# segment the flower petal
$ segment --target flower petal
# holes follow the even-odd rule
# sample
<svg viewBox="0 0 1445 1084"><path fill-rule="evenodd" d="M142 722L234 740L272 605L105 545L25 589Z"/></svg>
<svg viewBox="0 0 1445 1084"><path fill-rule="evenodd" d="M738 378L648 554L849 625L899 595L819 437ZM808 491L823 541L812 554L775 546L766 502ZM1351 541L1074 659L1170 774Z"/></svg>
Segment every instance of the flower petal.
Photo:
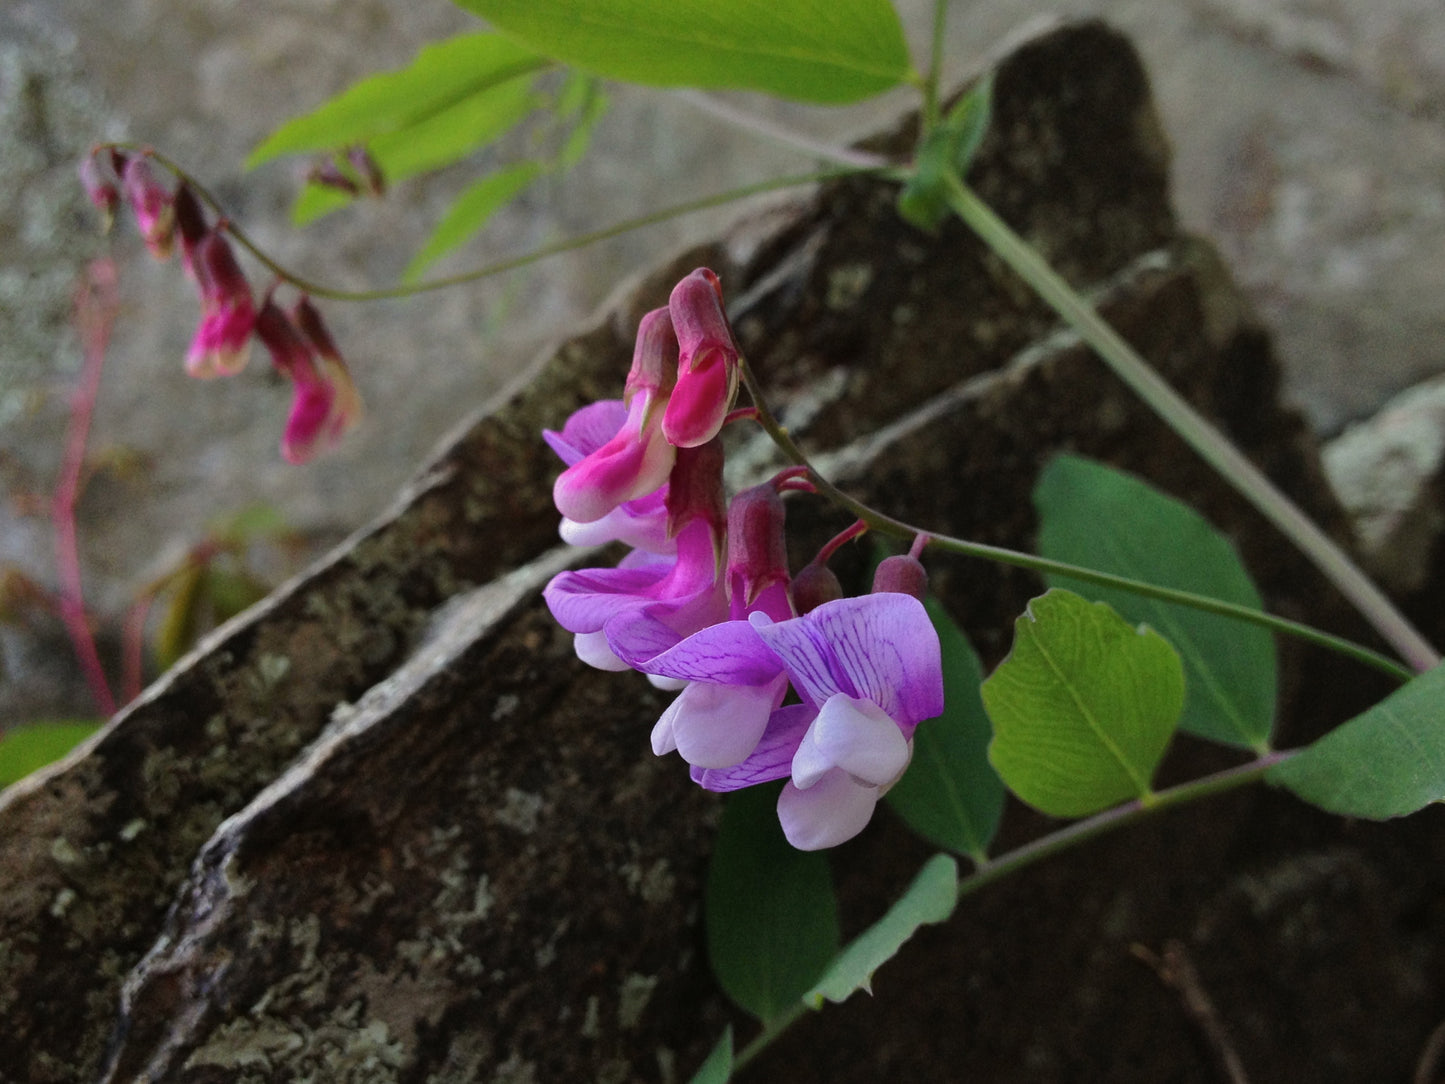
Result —
<svg viewBox="0 0 1445 1084"><path fill-rule="evenodd" d="M787 777L800 742L815 714L814 710L806 705L796 704L779 708L772 712L763 735L753 752L742 763L723 769L706 769L694 766L691 772L692 780L706 789L717 792L727 792Z"/></svg>
<svg viewBox="0 0 1445 1084"><path fill-rule="evenodd" d="M942 663L938 637L921 602L904 594L883 593L839 600L819 606L805 618L831 650L834 674L840 678L840 691L877 704L911 735L911 728L921 721L940 715L943 709Z"/></svg>
<svg viewBox="0 0 1445 1084"><path fill-rule="evenodd" d="M673 733L680 755L690 764L704 768L726 768L743 762L757 747L773 710L781 700L787 686L786 676L780 673L772 682L761 686L739 685L719 685L698 681L690 682L674 703Z"/></svg>
<svg viewBox="0 0 1445 1084"><path fill-rule="evenodd" d="M593 402L574 412L569 418L561 431L543 430L543 438L568 467L573 465L601 447L616 435L627 419L627 409L620 398Z"/></svg>
<svg viewBox="0 0 1445 1084"><path fill-rule="evenodd" d="M809 788L834 767L840 768L861 782L876 786L890 785L907 767L910 747L895 721L871 701L853 699L840 694L832 697L824 704L804 739L794 760L792 778L795 785L803 789Z"/></svg>
<svg viewBox="0 0 1445 1084"><path fill-rule="evenodd" d="M859 783L839 768L824 775L813 787L799 789L790 780L778 798L777 811L785 836L791 845L800 850L818 850L835 846L857 835L869 822L880 795L879 788Z"/></svg>
<svg viewBox="0 0 1445 1084"><path fill-rule="evenodd" d="M579 633L574 636L574 649L580 660L598 670L620 672L630 668L612 652L603 632L591 632Z"/></svg>
<svg viewBox="0 0 1445 1084"><path fill-rule="evenodd" d="M614 652L647 673L691 681L702 681L726 685L762 685L772 681L783 672L782 662L763 642L753 627L746 621L723 621L706 627L679 641L675 637L669 642L670 629L644 614L629 621L608 625ZM662 650L647 655L646 648L662 644Z"/></svg>

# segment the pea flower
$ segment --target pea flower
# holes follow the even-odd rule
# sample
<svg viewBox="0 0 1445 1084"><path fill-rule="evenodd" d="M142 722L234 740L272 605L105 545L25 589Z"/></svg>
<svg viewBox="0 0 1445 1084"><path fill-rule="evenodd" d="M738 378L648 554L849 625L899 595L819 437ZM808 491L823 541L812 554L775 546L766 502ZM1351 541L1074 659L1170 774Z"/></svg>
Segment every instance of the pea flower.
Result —
<svg viewBox="0 0 1445 1084"><path fill-rule="evenodd" d="M151 255L158 260L168 259L173 250L175 221L174 192L161 183L148 157L143 154L129 157L124 164L121 176L122 192L135 215L139 230Z"/></svg>
<svg viewBox="0 0 1445 1084"><path fill-rule="evenodd" d="M293 318L284 313L268 295L256 315L255 334L269 350L274 366L293 384L293 399L281 442L282 455L289 463L298 464L308 461L323 447L337 440L356 419L360 401L343 366L338 370L319 364L317 349Z"/></svg>
<svg viewBox="0 0 1445 1084"><path fill-rule="evenodd" d="M679 353L676 384L668 401L661 429L667 441L680 448L703 444L718 434L736 395L739 379L739 356L723 306L720 282L711 269L699 268L678 283L671 293L668 308L679 345Z"/></svg>
<svg viewBox="0 0 1445 1084"><path fill-rule="evenodd" d="M250 288L225 236L220 230L209 230L195 246L189 263L194 271L202 302L202 316L186 357L186 371L196 378L210 378L235 374L243 369L249 357L251 334L255 327L256 315Z"/></svg>

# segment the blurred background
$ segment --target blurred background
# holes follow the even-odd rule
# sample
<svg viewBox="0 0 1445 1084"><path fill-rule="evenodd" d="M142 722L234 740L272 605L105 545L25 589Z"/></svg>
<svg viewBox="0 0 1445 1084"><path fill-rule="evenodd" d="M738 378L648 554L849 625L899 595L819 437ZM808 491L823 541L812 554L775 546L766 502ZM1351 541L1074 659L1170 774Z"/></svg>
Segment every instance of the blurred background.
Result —
<svg viewBox="0 0 1445 1084"><path fill-rule="evenodd" d="M212 615L181 610L174 599L198 550L231 547L212 609L225 610L296 570L381 511L447 432L488 399L541 348L594 308L626 275L690 241L713 235L738 212L725 209L666 224L494 279L409 300L321 306L367 403L367 419L340 447L302 467L287 465L277 451L290 393L259 352L244 375L218 383L191 380L181 366L198 315L194 289L176 265L151 262L126 215L106 238L75 177L76 163L98 139L135 139L173 156L223 200L230 216L290 268L334 287L390 286L472 172L455 166L295 230L288 211L309 163L291 158L245 172L244 157L267 133L369 73L406 64L421 45L480 25L446 0L13 0L0 8L0 727L97 713L63 629L44 597L57 586L47 500L56 482L81 355L70 320L75 281L88 259L110 253L119 265L120 306L95 413L78 521L86 599L113 676L125 612L150 585L169 583L150 615L151 634L179 644ZM1175 204L1187 227L1214 240L1277 340L1290 400L1324 438L1445 364L1445 8L1436 0L969 0L950 11L947 73L962 78L1006 36L1039 15L1101 15L1133 36L1149 69L1175 156ZM811 168L807 157L736 130L676 94L610 89L612 105L576 170L532 189L437 271L459 271L728 187ZM840 142L870 131L912 103L902 94L844 110L795 107L737 94L729 103ZM919 56L932 4L898 0Z"/></svg>

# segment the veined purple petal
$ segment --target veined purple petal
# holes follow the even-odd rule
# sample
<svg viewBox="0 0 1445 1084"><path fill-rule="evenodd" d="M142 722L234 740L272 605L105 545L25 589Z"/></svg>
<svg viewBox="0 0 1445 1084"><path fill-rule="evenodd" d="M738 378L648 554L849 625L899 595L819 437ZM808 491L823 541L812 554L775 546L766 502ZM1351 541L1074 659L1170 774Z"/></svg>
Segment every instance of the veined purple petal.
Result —
<svg viewBox="0 0 1445 1084"><path fill-rule="evenodd" d="M808 789L799 789L790 781L780 794L777 805L778 816L785 835L791 845L800 850L818 850L833 847L857 835L869 822L880 795L880 788L859 783L841 769L833 769Z"/></svg>
<svg viewBox="0 0 1445 1084"><path fill-rule="evenodd" d="M899 724L908 728L942 713L944 704L941 655L938 637L923 605L916 599L904 594L883 593L843 599L820 606L805 617L829 647L835 661L834 672L856 691L849 694L876 703Z"/></svg>
<svg viewBox="0 0 1445 1084"><path fill-rule="evenodd" d="M544 598L554 617L563 628L575 633L599 632L610 617L616 616L621 608L631 603L635 607L648 599L646 592L664 579L668 571L668 565L652 565L641 568L586 569L565 571L555 576L544 590Z"/></svg>
<svg viewBox="0 0 1445 1084"><path fill-rule="evenodd" d="M774 623L764 614L755 612L748 618L766 645L773 650L786 666L800 695L817 709L837 692L856 697L855 691L836 666L833 653L825 638L807 616Z"/></svg>
<svg viewBox="0 0 1445 1084"><path fill-rule="evenodd" d="M625 623L608 626L613 649L620 657L646 672L689 681L702 681L728 685L764 685L783 673L782 662L766 645L747 621L720 621L679 640L662 623L640 615ZM662 644L661 650L646 654L647 647Z"/></svg>
<svg viewBox="0 0 1445 1084"><path fill-rule="evenodd" d="M706 789L717 792L727 792L787 777L790 773L793 757L815 713L808 705L796 704L779 708L772 712L765 730L754 751L741 763L728 768L714 769L692 768L691 779Z"/></svg>

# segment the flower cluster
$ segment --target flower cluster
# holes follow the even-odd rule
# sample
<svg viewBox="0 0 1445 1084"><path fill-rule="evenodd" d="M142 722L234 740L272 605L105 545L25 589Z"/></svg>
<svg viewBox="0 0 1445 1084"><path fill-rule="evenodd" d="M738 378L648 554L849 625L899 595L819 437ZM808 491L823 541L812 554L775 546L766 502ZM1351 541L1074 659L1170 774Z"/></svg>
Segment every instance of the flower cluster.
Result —
<svg viewBox="0 0 1445 1084"><path fill-rule="evenodd" d="M92 203L105 214L107 227L122 199L131 209L146 246L155 259L168 260L179 243L184 270L197 287L202 312L185 361L190 376L207 379L238 374L247 364L253 335L267 348L276 369L293 384L293 401L280 448L289 462L300 463L335 441L361 418L361 401L347 367L314 305L304 295L287 311L275 303L273 286L257 306L250 286L236 258L224 219L209 223L195 192L184 182L172 187L161 181L150 155L100 147L82 161L79 174Z"/></svg>
<svg viewBox="0 0 1445 1084"><path fill-rule="evenodd" d="M655 753L679 752L702 787L721 792L787 778L777 806L784 833L795 847L812 850L837 845L862 831L880 797L907 768L915 727L943 710L940 644L921 601L924 572L913 555L882 564L870 595L845 599L822 555L792 577L786 558L783 491L812 488L796 468L726 500L720 433L738 387L739 361L715 274L699 268L677 285L667 306L643 317L622 399L590 403L544 437L566 465L553 490L564 540L581 545L621 540L633 549L616 567L563 571L543 593L554 616L574 637L578 656L600 669L641 671L659 688L680 690L652 730Z"/></svg>

